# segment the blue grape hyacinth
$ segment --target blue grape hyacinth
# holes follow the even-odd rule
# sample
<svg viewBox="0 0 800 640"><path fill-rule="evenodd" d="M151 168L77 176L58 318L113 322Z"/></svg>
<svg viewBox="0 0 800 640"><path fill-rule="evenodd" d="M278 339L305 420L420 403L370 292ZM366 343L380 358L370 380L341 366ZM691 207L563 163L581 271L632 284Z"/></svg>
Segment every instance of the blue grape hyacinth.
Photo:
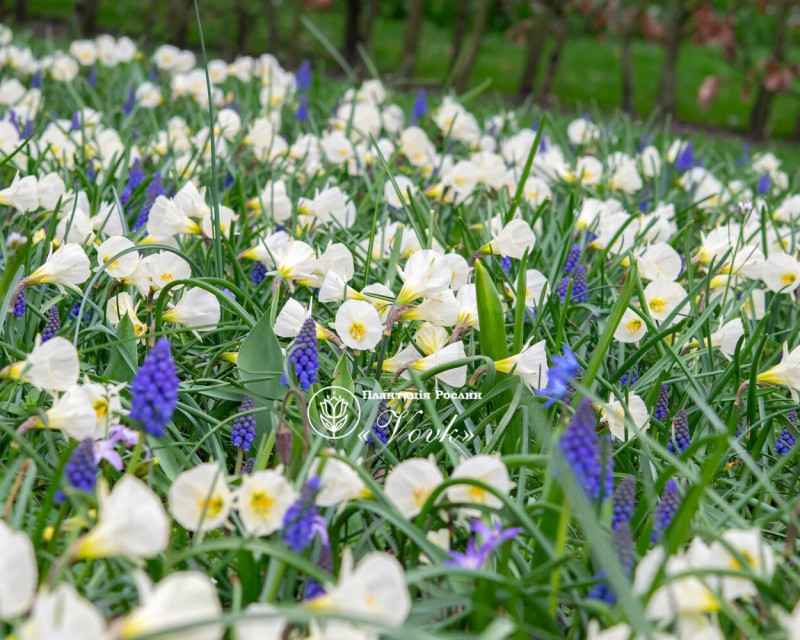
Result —
<svg viewBox="0 0 800 640"><path fill-rule="evenodd" d="M666 385L662 385L660 389L653 416L656 419L662 421L668 417L669 409L669 389Z"/></svg>
<svg viewBox="0 0 800 640"><path fill-rule="evenodd" d="M132 398L130 417L142 423L144 430L155 437L163 436L165 426L171 419L178 400L178 392L179 382L174 361L172 357L170 343L162 337L148 353L131 384Z"/></svg>
<svg viewBox="0 0 800 640"><path fill-rule="evenodd" d="M669 452L678 455L684 452L690 446L690 437L687 413L685 409L681 409L676 414L672 423L671 436L667 448Z"/></svg>
<svg viewBox="0 0 800 640"><path fill-rule="evenodd" d="M231 436L231 442L236 446L246 451L250 449L255 438L256 432L256 422L255 417L252 413L247 415L237 417L233 422ZM246 395L238 407L238 412L252 411L255 406L254 399Z"/></svg>
<svg viewBox="0 0 800 640"><path fill-rule="evenodd" d="M41 336L41 341L42 343L46 342L55 336L61 328L61 322L59 313L57 308L54 306L50 308L45 326Z"/></svg>
<svg viewBox="0 0 800 640"><path fill-rule="evenodd" d="M299 497L289 508L284 515L282 533L284 541L295 553L301 552L311 544L315 536L319 535L323 542L323 546L328 546L328 542L324 519L319 514L314 501L320 486L319 478L314 476L305 483Z"/></svg>
<svg viewBox="0 0 800 640"><path fill-rule="evenodd" d="M609 496L613 488L612 463L605 444L596 434L595 429L597 420L590 400L584 397L579 404L565 431L561 436L559 446L568 466L572 471L578 483L590 499L598 499L601 495Z"/></svg>
<svg viewBox="0 0 800 640"><path fill-rule="evenodd" d="M94 441L90 438L86 438L75 448L64 468L64 475L71 486L78 490L86 492L92 492L97 482L96 474L98 469L98 464L95 456Z"/></svg>
<svg viewBox="0 0 800 640"><path fill-rule="evenodd" d="M624 477L615 490L613 496L612 519L612 529L615 530L623 523L629 523L633 515L636 504L636 481L634 475L628 475Z"/></svg>
<svg viewBox="0 0 800 640"><path fill-rule="evenodd" d="M662 535L666 530L674 517L680 505L680 496L677 483L673 480L669 480L666 485L659 503L651 536L651 542L655 542L659 540Z"/></svg>
<svg viewBox="0 0 800 640"><path fill-rule="evenodd" d="M307 391L316 382L318 367L318 342L316 334L316 323L310 316L304 322L300 331L289 349L288 358L289 363L293 368L302 390ZM285 372L280 380L285 387L288 383Z"/></svg>

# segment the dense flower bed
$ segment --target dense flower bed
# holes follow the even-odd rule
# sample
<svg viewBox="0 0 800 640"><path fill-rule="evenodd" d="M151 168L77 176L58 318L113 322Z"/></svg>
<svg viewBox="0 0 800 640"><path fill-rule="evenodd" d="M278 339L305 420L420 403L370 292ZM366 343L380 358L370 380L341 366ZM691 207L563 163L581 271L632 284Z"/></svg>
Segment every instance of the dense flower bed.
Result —
<svg viewBox="0 0 800 640"><path fill-rule="evenodd" d="M606 125L586 116L568 123L506 112L478 120L468 99L428 99L423 91L406 112L376 79L342 91L314 75L308 62L292 74L269 55L197 65L195 54L163 45L150 56L125 37L72 42L67 52L30 50L0 27L0 212L5 218L0 296L9 311L2 317L0 592L0 631L22 640L126 638L257 639L481 638L800 637L795 441L800 373L797 222L800 199L773 154L730 156L627 123Z"/></svg>

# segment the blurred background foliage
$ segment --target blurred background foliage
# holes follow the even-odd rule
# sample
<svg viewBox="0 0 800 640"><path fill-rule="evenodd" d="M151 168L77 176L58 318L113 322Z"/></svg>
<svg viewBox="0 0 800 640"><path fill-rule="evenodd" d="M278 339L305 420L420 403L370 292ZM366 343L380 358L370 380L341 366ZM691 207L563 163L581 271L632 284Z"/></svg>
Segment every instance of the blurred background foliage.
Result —
<svg viewBox="0 0 800 640"><path fill-rule="evenodd" d="M328 77L380 74L391 87L465 90L481 85L490 94L556 109L622 110L633 115L662 118L708 130L743 132L755 140L768 136L800 139L800 0L367 0L198 0L206 43L212 54L228 58L272 52L291 70L307 57ZM154 46L166 42L195 49L200 45L192 0L0 0L3 21L29 29L35 36L60 40L105 32L136 37Z"/></svg>

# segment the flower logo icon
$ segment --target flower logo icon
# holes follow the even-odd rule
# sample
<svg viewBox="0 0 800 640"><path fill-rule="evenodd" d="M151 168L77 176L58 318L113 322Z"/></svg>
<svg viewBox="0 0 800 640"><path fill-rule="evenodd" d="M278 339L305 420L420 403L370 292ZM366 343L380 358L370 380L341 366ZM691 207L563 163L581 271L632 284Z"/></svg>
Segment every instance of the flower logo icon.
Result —
<svg viewBox="0 0 800 640"><path fill-rule="evenodd" d="M356 429L361 419L361 409L354 394L346 388L335 386L327 386L314 393L309 400L308 407L308 415L310 426L318 435L330 439L340 439L346 437Z"/></svg>

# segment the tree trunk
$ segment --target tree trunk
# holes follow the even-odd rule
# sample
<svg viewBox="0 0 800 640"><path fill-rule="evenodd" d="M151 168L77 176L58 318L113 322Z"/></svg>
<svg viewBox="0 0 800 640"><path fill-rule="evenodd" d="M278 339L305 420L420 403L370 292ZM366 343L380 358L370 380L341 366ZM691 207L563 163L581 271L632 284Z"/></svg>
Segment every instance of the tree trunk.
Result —
<svg viewBox="0 0 800 640"><path fill-rule="evenodd" d="M369 0L362 33L365 49L366 48L368 52L372 50L372 36L376 20L379 12L380 0Z"/></svg>
<svg viewBox="0 0 800 640"><path fill-rule="evenodd" d="M295 0L293 10L291 32L288 51L288 68L294 69L298 66L300 51L300 38L302 22L301 19L302 16L303 2L299 0Z"/></svg>
<svg viewBox="0 0 800 640"><path fill-rule="evenodd" d="M235 4L235 8L237 27L237 36L236 41L232 44L235 49L234 53L241 54L247 52L247 41L249 33L250 20L249 9L247 0L236 0Z"/></svg>
<svg viewBox="0 0 800 640"><path fill-rule="evenodd" d="M168 31L167 35L169 43L181 48L185 48L187 40L189 19L189 5L193 5L190 0L169 0L167 3L167 18L166 22Z"/></svg>
<svg viewBox="0 0 800 640"><path fill-rule="evenodd" d="M97 15L99 7L99 0L76 0L75 5L75 14L78 27L80 32L83 37L91 37L96 33L97 23Z"/></svg>
<svg viewBox="0 0 800 640"><path fill-rule="evenodd" d="M275 7L274 0L264 0L264 9L267 22L267 50L274 55L277 54L279 47L279 29L277 13ZM302 2L298 2L294 3L298 6L302 6Z"/></svg>
<svg viewBox="0 0 800 640"><path fill-rule="evenodd" d="M343 56L349 65L355 69L359 66L360 60L358 46L362 41L360 20L362 4L361 0L346 0L346 10L344 35Z"/></svg>
<svg viewBox="0 0 800 640"><path fill-rule="evenodd" d="M15 0L14 9L14 16L16 21L20 23L25 21L27 17L27 0Z"/></svg>
<svg viewBox="0 0 800 640"><path fill-rule="evenodd" d="M456 92L463 93L467 86L472 69L477 59L479 53L486 27L489 10L489 0L477 0L477 5L473 25L472 32L463 56L455 71L453 83Z"/></svg>
<svg viewBox="0 0 800 640"><path fill-rule="evenodd" d="M470 0L459 0L459 5L454 26L453 49L448 75L452 74L455 69L462 51L463 42L467 27Z"/></svg>
<svg viewBox="0 0 800 640"><path fill-rule="evenodd" d="M775 93L767 89L764 84L764 77L759 84L758 92L750 116L750 135L755 139L763 139L765 132L768 121L770 109ZM772 54L772 60L781 63L785 61L785 44L786 30L789 10L792 0L778 0L777 22Z"/></svg>
<svg viewBox="0 0 800 640"><path fill-rule="evenodd" d="M519 100L523 100L532 93L536 85L536 79L548 33L548 28L553 14L549 6L545 6L537 18L529 33L525 63L518 91Z"/></svg>
<svg viewBox="0 0 800 640"><path fill-rule="evenodd" d="M415 70L425 6L425 0L412 0L406 23L402 57L398 69L397 74L400 79L404 80L412 78Z"/></svg>
<svg viewBox="0 0 800 640"><path fill-rule="evenodd" d="M684 17L684 8L685 0L671 0L669 7L665 28L664 57L658 95L658 103L662 117L674 115L676 110L676 96L677 86L676 82L678 57L680 48L680 32Z"/></svg>
<svg viewBox="0 0 800 640"><path fill-rule="evenodd" d="M550 105L552 97L557 72L564 46L566 42L568 34L568 23L566 17L562 17L555 41L548 57L548 63L545 76L542 84L537 93L537 100L544 106Z"/></svg>

